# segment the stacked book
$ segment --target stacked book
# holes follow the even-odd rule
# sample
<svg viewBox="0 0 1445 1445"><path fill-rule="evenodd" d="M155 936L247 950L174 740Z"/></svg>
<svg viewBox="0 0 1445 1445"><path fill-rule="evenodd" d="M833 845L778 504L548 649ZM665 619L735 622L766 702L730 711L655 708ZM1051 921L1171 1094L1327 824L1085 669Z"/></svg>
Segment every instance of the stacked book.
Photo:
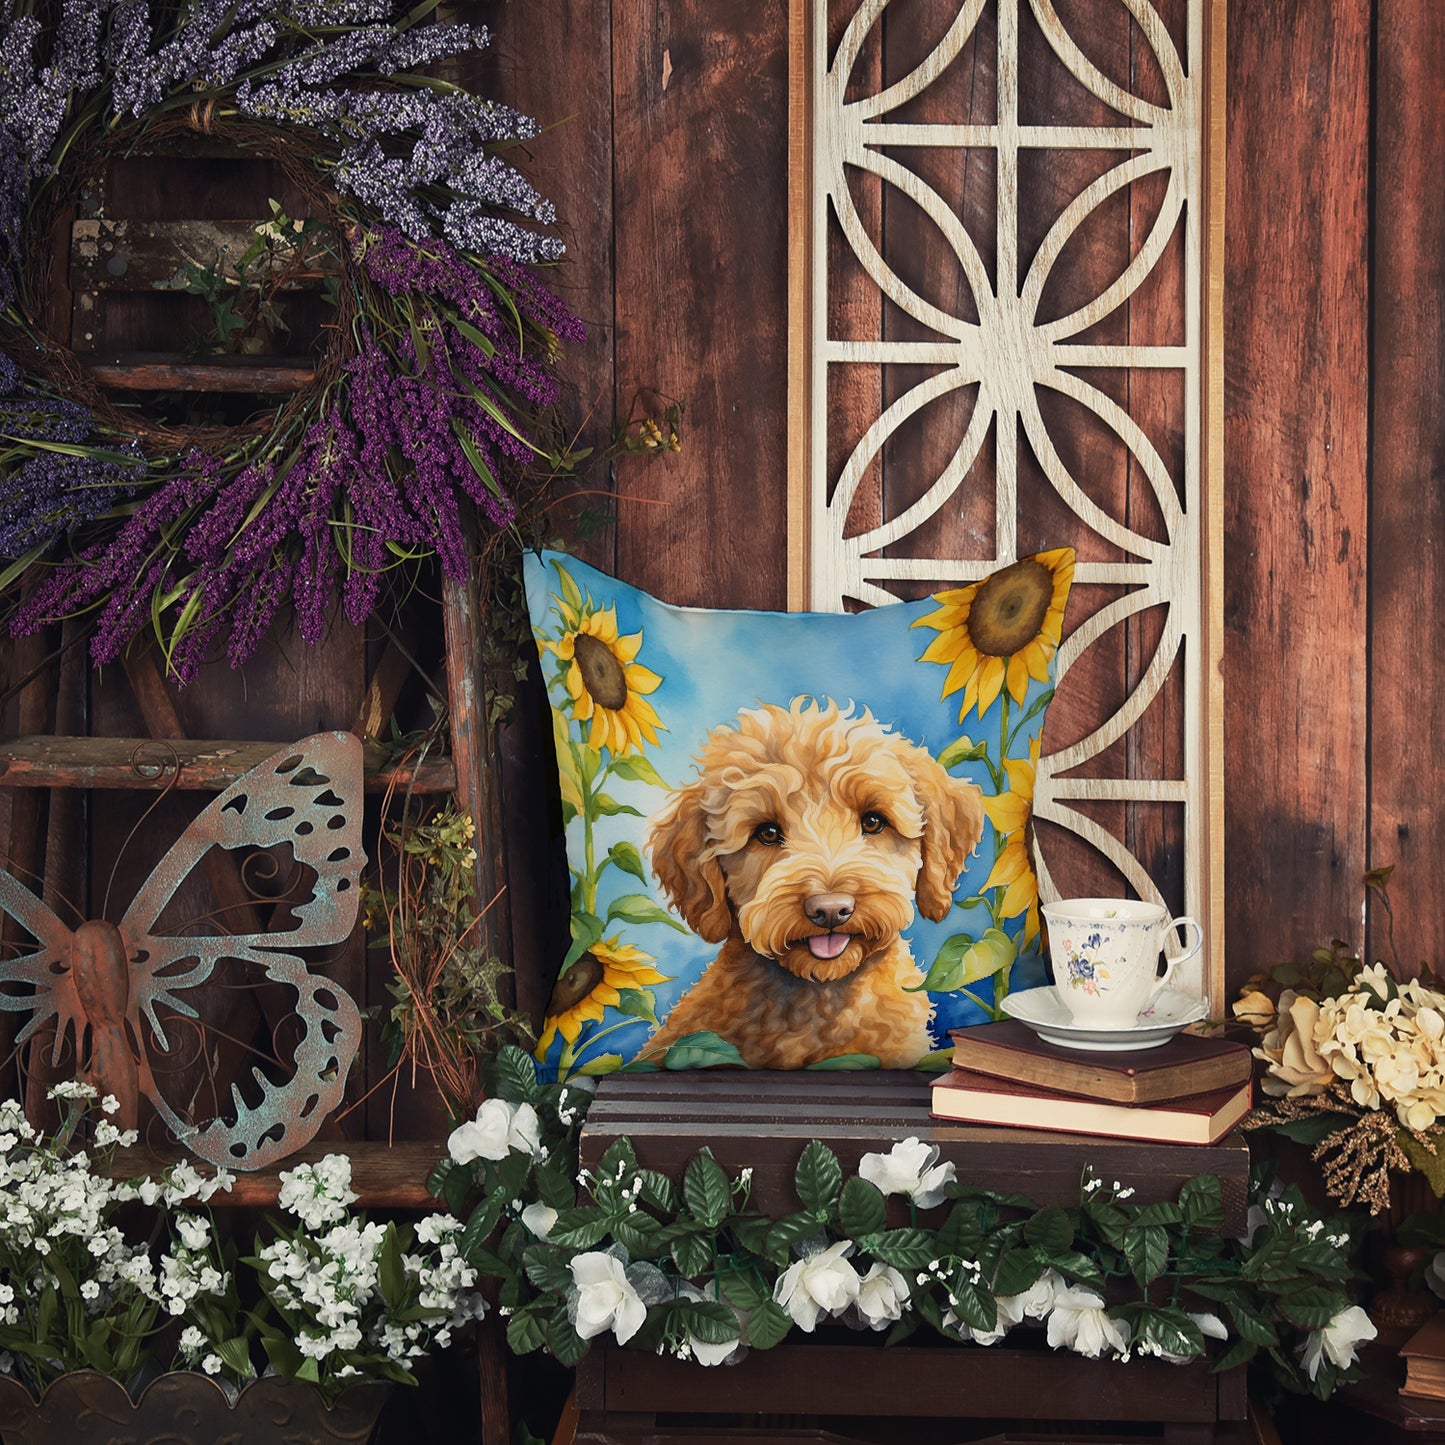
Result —
<svg viewBox="0 0 1445 1445"><path fill-rule="evenodd" d="M1445 1311L1436 1315L1415 1333L1399 1352L1406 1362L1406 1380L1399 1393L1437 1400L1445 1400Z"/></svg>
<svg viewBox="0 0 1445 1445"><path fill-rule="evenodd" d="M1020 1021L1006 1020L952 1031L954 1069L933 1082L931 1111L934 1117L978 1124L991 1124L1181 1144L1213 1144L1229 1132L1251 1109L1252 1055L1246 1044L1180 1033L1163 1045L1131 1052L1092 1052L1066 1048L1044 1041Z"/></svg>

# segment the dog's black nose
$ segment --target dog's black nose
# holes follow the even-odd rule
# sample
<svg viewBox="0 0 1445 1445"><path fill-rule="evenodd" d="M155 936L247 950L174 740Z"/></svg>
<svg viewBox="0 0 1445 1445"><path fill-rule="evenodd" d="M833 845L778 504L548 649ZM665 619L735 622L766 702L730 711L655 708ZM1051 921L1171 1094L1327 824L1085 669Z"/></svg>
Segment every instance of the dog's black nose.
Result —
<svg viewBox="0 0 1445 1445"><path fill-rule="evenodd" d="M804 911L809 920L817 926L833 929L850 919L855 909L854 896L838 893L821 893L807 897L804 903Z"/></svg>

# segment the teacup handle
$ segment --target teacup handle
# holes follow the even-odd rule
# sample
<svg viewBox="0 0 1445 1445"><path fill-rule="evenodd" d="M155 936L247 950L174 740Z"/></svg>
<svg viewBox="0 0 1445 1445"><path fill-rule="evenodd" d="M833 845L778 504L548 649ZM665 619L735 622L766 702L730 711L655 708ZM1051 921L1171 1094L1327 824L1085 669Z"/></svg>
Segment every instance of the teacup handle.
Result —
<svg viewBox="0 0 1445 1445"><path fill-rule="evenodd" d="M1166 944L1168 937L1175 935L1175 930L1181 927L1192 929L1194 933L1193 941L1186 947L1185 951L1172 958L1168 957L1166 949L1166 966L1164 974L1159 978L1150 995L1150 1003L1168 986L1177 968L1200 951L1204 937L1201 925L1189 915L1170 920L1165 926Z"/></svg>

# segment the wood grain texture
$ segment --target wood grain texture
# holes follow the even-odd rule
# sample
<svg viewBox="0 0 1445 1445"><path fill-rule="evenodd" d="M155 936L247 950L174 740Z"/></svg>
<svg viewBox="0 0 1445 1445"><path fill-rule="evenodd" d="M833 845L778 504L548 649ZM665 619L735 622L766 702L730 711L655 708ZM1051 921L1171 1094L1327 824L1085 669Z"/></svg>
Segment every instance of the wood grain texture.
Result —
<svg viewBox="0 0 1445 1445"><path fill-rule="evenodd" d="M1370 16L1369 0L1342 0L1334 5L1235 6L1228 39L1229 79L1225 444L1226 458L1225 688L1229 700L1225 785L1228 798L1227 947L1236 982L1254 968L1303 954L1333 934L1359 943L1360 877L1366 861L1365 721L1369 704L1365 562L1368 399L1367 272Z"/></svg>
<svg viewBox="0 0 1445 1445"><path fill-rule="evenodd" d="M492 45L478 57L465 63L486 94L496 95L538 121L543 131L510 157L557 206L557 230L567 247L564 259L544 272L544 281L586 325L586 340L569 346L562 370L569 429L575 429L577 446L604 450L620 408L624 414L632 398L619 394L615 379L612 24L612 0L570 0L565 4L531 5L487 4L456 8L460 20L485 21L493 33ZM575 501L561 501L554 510L554 524L565 529L579 556L607 571L616 570L617 527L576 527L577 513L607 510L614 489L607 469L591 466L580 477Z"/></svg>
<svg viewBox="0 0 1445 1445"><path fill-rule="evenodd" d="M1441 73L1445 73L1445 8L1407 0L1378 0L1374 276L1374 392L1370 532L1370 864L1396 864L1394 941L1404 965L1442 964L1441 940L1445 938L1445 891L1439 887L1439 864L1445 856L1445 824L1439 804L1439 776L1445 753L1445 664L1439 605L1445 594L1445 415L1439 402L1445 385L1445 214L1440 202L1441 177L1445 175L1445 136L1437 120ZM1385 916L1374 909L1368 956L1392 958Z"/></svg>
<svg viewBox="0 0 1445 1445"><path fill-rule="evenodd" d="M1238 1404L1223 1405L1224 1385L1203 1360L1179 1367L1165 1362L1086 1360L1056 1352L1007 1349L938 1351L925 1346L900 1345L884 1356L868 1344L833 1342L782 1345L753 1353L724 1371L599 1343L597 1367L579 1372L578 1399L582 1410L704 1414L744 1410L770 1414L896 1418L902 1417L1015 1418L1025 1414L1032 1420L1213 1421ZM652 1440L702 1439L679 1426L662 1427ZM1231 1396L1240 1395L1237 1378L1228 1382Z"/></svg>
<svg viewBox="0 0 1445 1445"><path fill-rule="evenodd" d="M1076 1205L1083 1168L1090 1162L1099 1175L1137 1187L1139 1203L1175 1199L1184 1182L1198 1173L1215 1173L1224 1188L1225 1232L1240 1232L1244 1220L1248 1151L1239 1134L1212 1147L1146 1144L1123 1140L958 1124L929 1117L929 1077L909 1070L834 1074L719 1069L651 1075L610 1075L602 1080L581 1135L581 1162L593 1168L614 1138L630 1136L644 1165L677 1174L705 1143L725 1169L754 1168L751 1199L760 1209L781 1214L797 1209L793 1170L807 1141L818 1138L834 1151L846 1171L855 1169L863 1153L889 1148L892 1140L912 1135L939 1146L944 1158L954 1160L959 1175L981 1187L1027 1194L1039 1204Z"/></svg>
<svg viewBox="0 0 1445 1445"><path fill-rule="evenodd" d="M631 396L619 397L615 382L612 27L611 0L571 0L565 5L482 7L495 38L480 60L478 79L488 93L496 93L539 122L543 132L527 145L519 163L556 205L567 256L543 278L585 324L586 339L569 347L561 367L567 427L577 446L604 452L620 407L625 411ZM498 730L497 743L503 761L502 820L507 842L512 959L519 1007L539 1021L559 962L567 948L568 896L562 854L560 811L554 802L556 779L550 724L533 654L512 715ZM613 506L612 469L591 465L549 515L576 553L605 571L616 572L619 527L579 525L579 520ZM658 470L625 458L616 465L637 472L643 486L665 486L666 463Z"/></svg>
<svg viewBox="0 0 1445 1445"><path fill-rule="evenodd" d="M665 467L619 470L618 574L673 603L779 608L786 602L786 118L787 8L741 0L682 0L678 3L617 5L613 14L613 81L617 227L617 386L620 399L649 384L686 400L685 450Z"/></svg>

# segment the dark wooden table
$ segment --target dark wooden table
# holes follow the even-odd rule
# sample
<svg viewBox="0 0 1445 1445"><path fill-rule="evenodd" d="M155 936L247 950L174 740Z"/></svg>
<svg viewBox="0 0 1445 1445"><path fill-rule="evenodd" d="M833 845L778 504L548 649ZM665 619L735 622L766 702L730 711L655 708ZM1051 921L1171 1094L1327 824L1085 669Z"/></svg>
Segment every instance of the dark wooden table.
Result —
<svg viewBox="0 0 1445 1445"><path fill-rule="evenodd" d="M843 1330L831 1339L821 1333L809 1341L751 1353L737 1366L711 1368L595 1343L578 1370L579 1441L587 1445L655 1445L683 1441L826 1442L909 1440L914 1445L971 1440L1160 1440L1175 1445L1213 1440L1216 1422L1243 1420L1246 1410L1243 1370L1211 1375L1206 1364L1089 1360L1046 1347L966 1349L940 1341L887 1348ZM1047 1132L972 1127L931 1119L927 1077L908 1073L706 1072L607 1077L601 1083L582 1136L582 1162L593 1167L614 1138L631 1137L641 1163L676 1177L704 1144L728 1171L752 1167L752 1199L768 1213L797 1209L792 1170L805 1143L819 1138L851 1172L863 1156L911 1135L937 1145L962 1178L984 1187L1026 1194L1041 1204L1076 1205L1083 1168L1133 1187L1138 1203L1174 1198L1186 1179L1211 1172L1221 1179L1228 1232L1243 1233L1249 1152L1237 1135L1212 1147L1162 1145Z"/></svg>

